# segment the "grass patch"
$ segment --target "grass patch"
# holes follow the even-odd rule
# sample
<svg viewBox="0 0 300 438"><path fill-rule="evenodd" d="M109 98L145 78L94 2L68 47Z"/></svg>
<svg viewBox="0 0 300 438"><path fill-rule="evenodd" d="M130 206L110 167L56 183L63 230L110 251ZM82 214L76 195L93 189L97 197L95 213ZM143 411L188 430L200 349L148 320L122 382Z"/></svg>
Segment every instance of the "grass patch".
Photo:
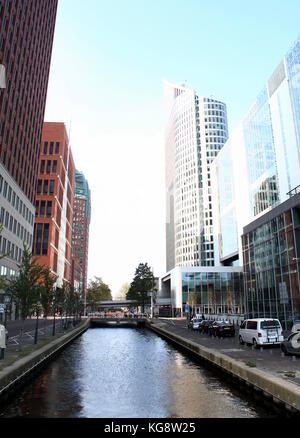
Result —
<svg viewBox="0 0 300 438"><path fill-rule="evenodd" d="M287 371L289 372L284 372L284 374L286 377L290 377L295 378L296 377L296 373L292 371Z"/></svg>
<svg viewBox="0 0 300 438"><path fill-rule="evenodd" d="M286 377L290 377L295 378L296 376L296 372L292 371L277 371L277 373L282 374Z"/></svg>
<svg viewBox="0 0 300 438"><path fill-rule="evenodd" d="M250 361L246 362L246 364L247 366L252 368L256 367L256 364L254 362Z"/></svg>

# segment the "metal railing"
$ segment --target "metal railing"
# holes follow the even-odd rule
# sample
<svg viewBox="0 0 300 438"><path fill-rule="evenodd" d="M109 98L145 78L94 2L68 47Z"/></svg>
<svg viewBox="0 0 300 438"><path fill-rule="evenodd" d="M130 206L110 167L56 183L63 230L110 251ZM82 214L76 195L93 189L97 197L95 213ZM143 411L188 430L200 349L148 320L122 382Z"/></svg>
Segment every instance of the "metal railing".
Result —
<svg viewBox="0 0 300 438"><path fill-rule="evenodd" d="M298 193L300 193L300 185L297 186L288 192L287 191L287 196L291 197L290 198Z"/></svg>

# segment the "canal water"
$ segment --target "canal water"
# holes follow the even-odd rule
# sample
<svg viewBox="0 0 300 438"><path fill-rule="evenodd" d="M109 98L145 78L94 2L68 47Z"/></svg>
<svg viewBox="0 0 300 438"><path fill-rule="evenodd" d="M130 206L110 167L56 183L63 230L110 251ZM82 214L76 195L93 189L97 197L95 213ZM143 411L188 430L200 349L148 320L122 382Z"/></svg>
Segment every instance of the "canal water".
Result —
<svg viewBox="0 0 300 438"><path fill-rule="evenodd" d="M0 417L27 417L70 418L78 417L93 418L189 418L264 417L269 416L266 410L256 407L254 401L246 398L243 394L233 389L211 370L204 368L147 329L111 328L90 329L78 338L51 363L7 406L0 408Z"/></svg>

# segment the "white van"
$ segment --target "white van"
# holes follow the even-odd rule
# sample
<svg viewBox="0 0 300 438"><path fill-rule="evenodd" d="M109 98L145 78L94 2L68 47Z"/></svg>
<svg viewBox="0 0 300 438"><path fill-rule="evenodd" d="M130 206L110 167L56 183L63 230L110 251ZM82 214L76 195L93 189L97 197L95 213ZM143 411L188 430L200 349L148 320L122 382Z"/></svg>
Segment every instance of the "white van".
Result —
<svg viewBox="0 0 300 438"><path fill-rule="evenodd" d="M266 318L259 318L255 319L250 319L243 321L240 327L239 332L239 341L242 345L245 343L254 345L256 347L263 345L273 345L280 344L284 339L284 335L280 321L278 319Z"/></svg>

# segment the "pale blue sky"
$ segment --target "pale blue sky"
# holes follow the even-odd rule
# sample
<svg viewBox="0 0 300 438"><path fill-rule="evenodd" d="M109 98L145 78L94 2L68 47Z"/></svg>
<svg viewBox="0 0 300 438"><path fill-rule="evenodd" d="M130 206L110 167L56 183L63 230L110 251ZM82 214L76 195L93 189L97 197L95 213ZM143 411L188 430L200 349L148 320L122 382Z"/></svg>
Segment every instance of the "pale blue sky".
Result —
<svg viewBox="0 0 300 438"><path fill-rule="evenodd" d="M159 276L164 273L165 265L164 212L164 124L162 80L167 79L179 84L187 79L187 85L196 89L200 95L212 96L227 103L230 130L235 127L299 33L300 0L209 0L116 0L59 0L57 20L46 112L46 121L64 121L69 129L71 120L71 144L77 168L85 173L92 190L92 221L90 234L89 277L100 275L116 292L124 281L131 281L136 267L140 261L147 261Z"/></svg>

